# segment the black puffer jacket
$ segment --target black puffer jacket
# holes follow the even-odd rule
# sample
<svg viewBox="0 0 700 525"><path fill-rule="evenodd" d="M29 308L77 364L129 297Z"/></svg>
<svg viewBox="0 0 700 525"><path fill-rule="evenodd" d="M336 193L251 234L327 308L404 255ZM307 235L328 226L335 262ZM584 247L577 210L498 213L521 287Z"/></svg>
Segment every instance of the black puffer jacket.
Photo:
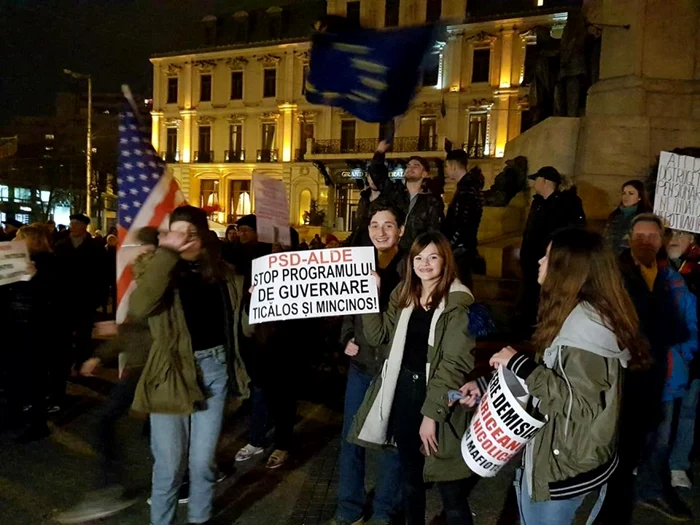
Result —
<svg viewBox="0 0 700 525"><path fill-rule="evenodd" d="M477 246L477 235L483 211L483 202L482 191L484 184L484 178L480 171L471 171L464 175L457 185L454 196L450 204L443 224L442 231L451 243L455 256L459 257L466 254L475 255Z"/></svg>
<svg viewBox="0 0 700 525"><path fill-rule="evenodd" d="M529 213L521 247L521 264L525 273L535 271L538 267L538 261L544 256L552 234L559 229L572 226L585 226L586 218L581 201L575 187L565 191L557 191L545 199L539 195L535 195Z"/></svg>

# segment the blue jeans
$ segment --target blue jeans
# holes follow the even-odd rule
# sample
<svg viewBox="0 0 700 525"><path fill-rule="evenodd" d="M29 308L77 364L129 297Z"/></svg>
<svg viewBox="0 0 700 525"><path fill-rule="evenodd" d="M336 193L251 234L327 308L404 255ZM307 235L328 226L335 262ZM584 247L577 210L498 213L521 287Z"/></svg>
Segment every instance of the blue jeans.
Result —
<svg viewBox="0 0 700 525"><path fill-rule="evenodd" d="M669 485L669 454L673 427L674 401L663 402L663 419L659 424L657 428L648 434L642 452L636 480L637 497L641 500L650 500L664 497L665 492Z"/></svg>
<svg viewBox="0 0 700 525"><path fill-rule="evenodd" d="M577 497L561 500L552 500L540 502L530 500L527 477L522 469L517 469L515 487L520 514L520 525L569 525L573 523L577 512L587 495L595 490ZM598 499L589 516L586 525L592 525L597 517L602 507L607 490L607 483L600 488Z"/></svg>
<svg viewBox="0 0 700 525"><path fill-rule="evenodd" d="M351 429L354 418L362 403L373 378L359 370L355 364L351 363L348 373L344 409L344 417L339 465L339 474L338 505L335 516L340 520L356 521L361 518L365 503L365 448L347 442L347 437ZM373 518L379 520L388 520L401 509L402 503L401 491L402 477L399 456L394 450L382 450L381 454L378 479L373 506Z"/></svg>
<svg viewBox="0 0 700 525"><path fill-rule="evenodd" d="M174 523L178 492L189 463L190 489L187 520L191 523L204 523L211 518L213 495L216 478L215 453L221 429L228 388L228 376L225 347L221 346L212 349L195 352L195 359L206 400L190 415L151 414L151 447L155 462L153 467L151 505L151 525L170 525Z"/></svg>
<svg viewBox="0 0 700 525"><path fill-rule="evenodd" d="M672 448L669 460L669 465L671 470L680 470L685 471L690 470L690 454L693 446L695 425L700 395L700 379L694 379L689 385L688 390L682 400L677 425L675 441Z"/></svg>

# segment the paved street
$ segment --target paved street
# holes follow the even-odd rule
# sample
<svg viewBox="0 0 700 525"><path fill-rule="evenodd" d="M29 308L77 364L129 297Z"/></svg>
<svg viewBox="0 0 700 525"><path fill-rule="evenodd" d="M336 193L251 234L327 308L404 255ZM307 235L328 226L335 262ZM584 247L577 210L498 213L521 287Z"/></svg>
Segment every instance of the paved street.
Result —
<svg viewBox="0 0 700 525"><path fill-rule="evenodd" d="M230 413L221 443L219 458L221 468L231 475L218 486L216 524L261 525L265 524L316 525L323 523L332 516L338 481L336 467L341 419L342 376L318 377L308 385L309 391L324 392L325 403L312 394L300 403L300 417L296 428L298 446L289 464L277 471L265 470L263 458L245 465L234 465L233 457L240 446L244 445L247 420L245 407ZM25 446L13 444L10 433L0 433L0 525L41 525L54 523L52 516L76 503L95 483L96 460L91 438L96 415L111 385L110 381L92 380L84 384L70 386L71 404L60 417L53 419L51 439ZM131 485L141 494L141 502L121 514L94 523L109 525L144 525L148 523L149 508L145 501L148 494L151 463L147 439L143 435L143 420L136 417L124 419L119 430L128 460ZM512 525L516 523L513 501L508 499L512 469L496 478L478 483L471 499L476 525ZM666 523L656 514L638 510L634 525L662 525ZM440 506L436 491L432 488L429 499L430 516L438 514ZM696 513L700 514L700 492L696 489L692 495L686 495L687 501L694 500ZM186 523L185 507L181 505L177 524Z"/></svg>

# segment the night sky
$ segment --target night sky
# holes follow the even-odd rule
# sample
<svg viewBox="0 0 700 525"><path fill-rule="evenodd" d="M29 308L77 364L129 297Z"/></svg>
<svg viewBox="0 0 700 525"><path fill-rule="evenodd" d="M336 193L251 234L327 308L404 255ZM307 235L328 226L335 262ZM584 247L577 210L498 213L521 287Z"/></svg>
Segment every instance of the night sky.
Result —
<svg viewBox="0 0 700 525"><path fill-rule="evenodd" d="M93 90L105 92L120 92L121 83L128 83L135 93L150 97L152 88L152 68L148 59L154 53L195 48L202 44L203 33L198 23L203 16L210 14L232 13L240 9L286 4L290 1L240 0L0 0L0 126L14 115L43 115L53 113L56 92L86 89L84 80L77 84L62 73L64 68L93 75Z"/></svg>

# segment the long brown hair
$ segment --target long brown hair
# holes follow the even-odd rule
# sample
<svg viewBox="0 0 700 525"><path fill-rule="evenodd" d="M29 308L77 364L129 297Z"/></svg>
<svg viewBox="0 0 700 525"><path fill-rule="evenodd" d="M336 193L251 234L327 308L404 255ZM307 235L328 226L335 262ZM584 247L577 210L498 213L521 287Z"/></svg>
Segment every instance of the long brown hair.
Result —
<svg viewBox="0 0 700 525"><path fill-rule="evenodd" d="M405 308L412 304L416 307L420 306L420 302L422 290L422 282L413 269L413 261L428 245L434 244L443 262L442 274L429 300L429 308L435 308L443 299L447 300L451 285L456 279L456 266L450 243L444 235L435 231L430 231L420 235L414 242L406 260L406 277L401 285L399 300L400 307Z"/></svg>
<svg viewBox="0 0 700 525"><path fill-rule="evenodd" d="M27 225L20 228L17 233L16 238L25 242L30 256L39 253L47 253L51 252L48 232L45 227L37 225Z"/></svg>
<svg viewBox="0 0 700 525"><path fill-rule="evenodd" d="M541 290L537 329L532 339L539 350L549 347L560 331L566 319L579 303L586 302L599 314L605 326L615 333L620 348L629 350L631 357L630 368L645 368L650 362L647 343L640 333L639 321L634 305L624 287L621 274L614 254L605 244L600 234L580 229L568 229L556 233L552 239L548 256L547 274Z"/></svg>

